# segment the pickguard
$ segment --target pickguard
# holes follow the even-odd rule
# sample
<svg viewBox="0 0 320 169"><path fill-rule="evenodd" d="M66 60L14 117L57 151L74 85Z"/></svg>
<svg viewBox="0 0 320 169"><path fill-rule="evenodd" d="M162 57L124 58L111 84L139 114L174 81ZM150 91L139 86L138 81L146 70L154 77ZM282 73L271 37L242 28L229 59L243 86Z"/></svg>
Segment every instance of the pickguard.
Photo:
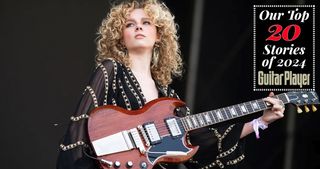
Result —
<svg viewBox="0 0 320 169"><path fill-rule="evenodd" d="M160 158L164 156L170 156L165 153L167 151L174 151L187 153L191 151L191 149L187 147L186 146L184 140L183 134L178 137L172 137L169 135L164 136L162 139L161 143L157 144L152 146L148 149L147 158L150 163L154 165L156 161ZM156 152L157 153L152 153L152 152ZM159 153L159 152L163 152L163 153Z"/></svg>

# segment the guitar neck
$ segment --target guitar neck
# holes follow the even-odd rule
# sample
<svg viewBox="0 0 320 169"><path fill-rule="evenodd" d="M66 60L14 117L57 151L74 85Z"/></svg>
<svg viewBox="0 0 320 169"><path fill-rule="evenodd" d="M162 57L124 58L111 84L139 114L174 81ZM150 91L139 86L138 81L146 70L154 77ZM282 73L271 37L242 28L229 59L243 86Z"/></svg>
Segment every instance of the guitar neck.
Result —
<svg viewBox="0 0 320 169"><path fill-rule="evenodd" d="M265 110L273 106L266 102L261 99L257 99L259 100L255 100L242 103L214 110L204 112L180 118L181 122L184 127L185 131L189 131L204 127L223 122L233 119L251 114ZM285 92L281 94L278 95L272 96L280 100L285 104L289 103L289 99Z"/></svg>

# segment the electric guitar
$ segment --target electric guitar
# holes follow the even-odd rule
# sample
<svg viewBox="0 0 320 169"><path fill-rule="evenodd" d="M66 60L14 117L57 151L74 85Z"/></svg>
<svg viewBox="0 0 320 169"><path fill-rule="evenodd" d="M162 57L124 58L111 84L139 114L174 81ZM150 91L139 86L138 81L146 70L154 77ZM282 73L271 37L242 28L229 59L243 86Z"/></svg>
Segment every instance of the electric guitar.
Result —
<svg viewBox="0 0 320 169"><path fill-rule="evenodd" d="M103 169L115 168L124 169L128 168L137 169L150 169L159 162L168 162L177 163L185 161L191 158L198 151L198 146L189 145L186 140L186 134L190 131L254 113L270 108L272 105L260 99L205 112L184 117L177 117L175 114L176 109L186 105L183 101L173 98L159 98L148 103L141 109L133 111L129 111L119 107L107 105L96 108L91 113L88 120L88 129L89 137L100 164ZM316 111L314 104L319 104L319 100L316 92L311 91L307 92L303 91L297 92L288 92L273 96L279 99L285 104L292 103L298 106L312 104L312 110ZM304 110L309 112L309 109Z"/></svg>

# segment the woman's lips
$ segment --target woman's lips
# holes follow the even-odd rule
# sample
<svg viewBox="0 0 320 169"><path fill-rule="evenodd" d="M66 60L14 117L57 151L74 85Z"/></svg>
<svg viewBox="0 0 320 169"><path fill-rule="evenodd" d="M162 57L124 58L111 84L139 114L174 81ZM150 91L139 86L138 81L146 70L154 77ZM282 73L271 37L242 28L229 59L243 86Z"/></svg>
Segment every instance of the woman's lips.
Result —
<svg viewBox="0 0 320 169"><path fill-rule="evenodd" d="M136 40L137 39L141 39L145 37L146 36L142 34L139 34L135 35Z"/></svg>

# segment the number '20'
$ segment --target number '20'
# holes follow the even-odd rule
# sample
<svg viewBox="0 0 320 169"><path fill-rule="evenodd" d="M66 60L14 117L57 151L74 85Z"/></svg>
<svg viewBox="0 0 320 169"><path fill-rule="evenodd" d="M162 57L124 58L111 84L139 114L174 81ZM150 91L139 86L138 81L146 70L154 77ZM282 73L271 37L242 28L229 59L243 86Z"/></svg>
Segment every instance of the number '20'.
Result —
<svg viewBox="0 0 320 169"><path fill-rule="evenodd" d="M299 25L293 24L287 26L283 29L284 28L282 26L278 24L273 24L275 25L271 25L268 30L271 34L272 33L266 40L267 41L277 41L281 40L281 38L286 41L292 41L296 40L299 36L301 32L301 29ZM289 32L292 28L294 30L292 37L289 37ZM282 32L282 28L283 30Z"/></svg>

